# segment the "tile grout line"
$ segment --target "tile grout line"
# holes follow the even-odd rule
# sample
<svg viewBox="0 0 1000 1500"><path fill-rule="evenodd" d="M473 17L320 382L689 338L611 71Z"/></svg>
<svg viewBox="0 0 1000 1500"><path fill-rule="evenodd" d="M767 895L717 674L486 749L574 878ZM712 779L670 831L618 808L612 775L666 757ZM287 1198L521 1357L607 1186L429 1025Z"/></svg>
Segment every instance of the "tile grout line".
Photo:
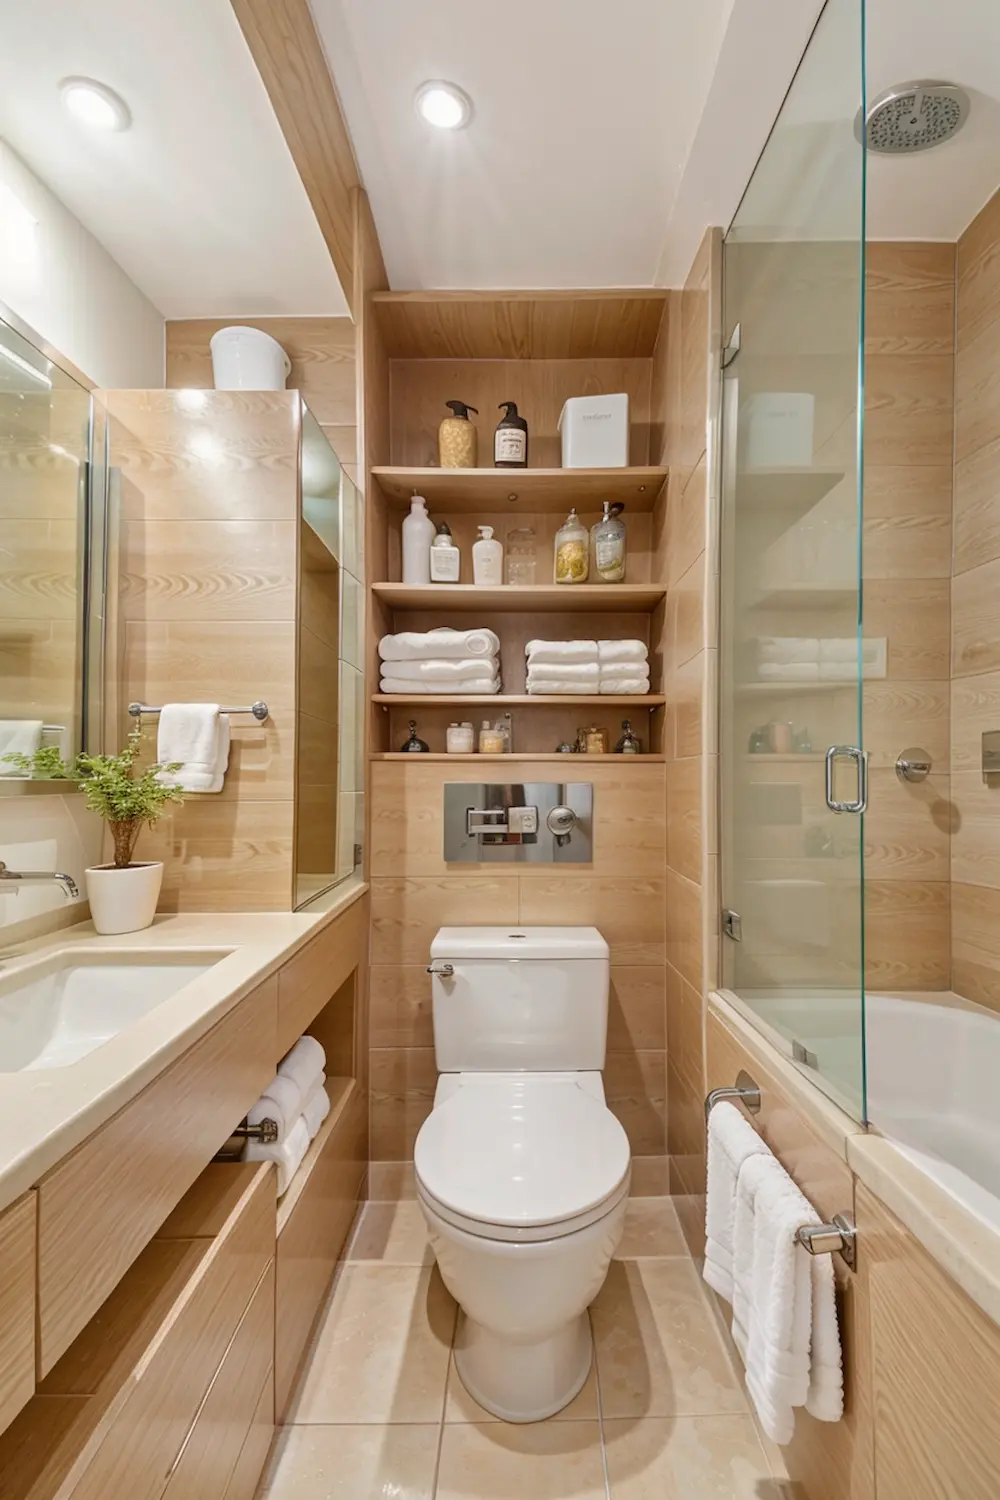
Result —
<svg viewBox="0 0 1000 1500"><path fill-rule="evenodd" d="M439 1482L448 1397L453 1365L455 1342L459 1312L459 1308L456 1301L452 1328L440 1414L438 1436L430 1499L436 1500Z"/></svg>
<svg viewBox="0 0 1000 1500"><path fill-rule="evenodd" d="M591 1334L595 1385L595 1391L600 1452L604 1482L605 1500L612 1500L605 1442L600 1372L591 1308L587 1307L587 1316Z"/></svg>

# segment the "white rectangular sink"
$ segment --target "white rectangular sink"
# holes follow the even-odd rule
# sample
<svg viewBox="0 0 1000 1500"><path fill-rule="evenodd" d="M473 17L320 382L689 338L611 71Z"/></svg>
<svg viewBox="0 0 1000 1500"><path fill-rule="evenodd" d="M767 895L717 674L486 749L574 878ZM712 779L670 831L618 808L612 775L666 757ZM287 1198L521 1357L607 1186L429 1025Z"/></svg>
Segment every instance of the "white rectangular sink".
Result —
<svg viewBox="0 0 1000 1500"><path fill-rule="evenodd" d="M113 954L94 951L62 951L38 963L7 974L0 971L0 1073L63 1068L80 1060L162 1004L226 956L226 952Z"/></svg>

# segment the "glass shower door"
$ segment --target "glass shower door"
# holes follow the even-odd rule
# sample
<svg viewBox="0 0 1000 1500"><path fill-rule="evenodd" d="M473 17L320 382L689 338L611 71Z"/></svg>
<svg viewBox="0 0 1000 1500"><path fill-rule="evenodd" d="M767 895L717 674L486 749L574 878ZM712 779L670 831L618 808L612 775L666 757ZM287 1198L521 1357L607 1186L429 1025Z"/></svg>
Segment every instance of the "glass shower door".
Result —
<svg viewBox="0 0 1000 1500"><path fill-rule="evenodd" d="M858 0L829 0L724 244L725 359L722 437L723 480L721 682L723 983L738 1005L851 1112L864 1116L862 823L867 774L861 723L862 656L868 673L879 672L877 643L863 643L861 631L861 475L864 159L853 126L863 96L862 13Z"/></svg>

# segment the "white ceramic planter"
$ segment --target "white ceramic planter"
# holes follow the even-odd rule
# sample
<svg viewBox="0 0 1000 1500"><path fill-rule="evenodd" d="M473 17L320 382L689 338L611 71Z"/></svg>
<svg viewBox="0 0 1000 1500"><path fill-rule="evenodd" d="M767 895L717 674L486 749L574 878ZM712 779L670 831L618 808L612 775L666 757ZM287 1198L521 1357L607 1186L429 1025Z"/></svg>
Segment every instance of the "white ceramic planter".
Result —
<svg viewBox="0 0 1000 1500"><path fill-rule="evenodd" d="M91 867L85 871L87 892L95 929L102 934L119 934L142 930L151 925L155 913L165 865L161 862L150 862L119 869L112 866Z"/></svg>

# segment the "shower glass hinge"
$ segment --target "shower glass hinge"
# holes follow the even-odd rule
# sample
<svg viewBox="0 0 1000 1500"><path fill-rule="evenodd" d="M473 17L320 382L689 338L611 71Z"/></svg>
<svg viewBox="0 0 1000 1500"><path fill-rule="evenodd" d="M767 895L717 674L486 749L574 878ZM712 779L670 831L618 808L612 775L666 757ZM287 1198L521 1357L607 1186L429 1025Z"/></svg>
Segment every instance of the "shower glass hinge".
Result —
<svg viewBox="0 0 1000 1500"><path fill-rule="evenodd" d="M727 343L723 349L721 363L724 370L738 357L741 346L741 324L737 323L734 328Z"/></svg>
<svg viewBox="0 0 1000 1500"><path fill-rule="evenodd" d="M722 928L725 936L736 942L741 942L742 936L741 915L733 909L723 909L722 916Z"/></svg>

